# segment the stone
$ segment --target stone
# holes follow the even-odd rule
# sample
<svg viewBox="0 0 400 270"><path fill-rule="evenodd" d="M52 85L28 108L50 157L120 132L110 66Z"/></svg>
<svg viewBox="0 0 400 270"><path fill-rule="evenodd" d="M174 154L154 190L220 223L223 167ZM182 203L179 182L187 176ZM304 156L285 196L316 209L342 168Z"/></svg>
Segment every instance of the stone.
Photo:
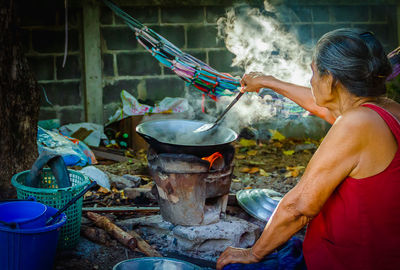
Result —
<svg viewBox="0 0 400 270"><path fill-rule="evenodd" d="M295 152L297 152L305 150L313 150L317 148L317 146L315 144L311 143L309 144L297 144L295 148Z"/></svg>
<svg viewBox="0 0 400 270"><path fill-rule="evenodd" d="M203 8L195 7L178 7L180 8L172 7L163 7L161 10L161 22L164 23L190 23L203 22L204 18L204 13Z"/></svg>
<svg viewBox="0 0 400 270"><path fill-rule="evenodd" d="M140 22L144 24L155 23L159 22L158 21L158 9L157 7L147 6L141 7L143 6L136 6L134 7L121 7L122 10L127 13ZM123 20L117 16L115 16L115 23L118 24L125 24Z"/></svg>
<svg viewBox="0 0 400 270"><path fill-rule="evenodd" d="M121 176L116 175L111 173L106 172L107 175L109 179L110 183L114 183L117 187L118 189L133 188L137 187L138 186L138 182L130 180L127 179Z"/></svg>
<svg viewBox="0 0 400 270"><path fill-rule="evenodd" d="M80 60L81 58L77 55L68 55L66 59L66 62L64 67L62 67L62 65L64 57L62 56L56 57L56 66L57 80L68 79L80 79L81 77L81 64Z"/></svg>
<svg viewBox="0 0 400 270"><path fill-rule="evenodd" d="M118 53L117 57L118 75L128 75L132 76L137 75L161 75L161 67L159 63L152 55L147 52L138 52L134 53Z"/></svg>
<svg viewBox="0 0 400 270"><path fill-rule="evenodd" d="M325 6L315 6L311 7L312 10L313 22L329 22L330 18L329 7Z"/></svg>
<svg viewBox="0 0 400 270"><path fill-rule="evenodd" d="M129 199L134 200L142 196L148 199L152 199L155 200L154 196L151 193L151 189L147 188L124 188L124 192L125 196ZM149 194L151 195L148 195Z"/></svg>
<svg viewBox="0 0 400 270"><path fill-rule="evenodd" d="M335 21L340 22L367 22L369 19L369 13L368 6L363 6L359 5L355 6L351 6L343 5L344 6L340 6L332 7L332 14L334 18Z"/></svg>
<svg viewBox="0 0 400 270"><path fill-rule="evenodd" d="M135 79L131 79L133 80L117 80L106 83L106 84L103 89L103 104L108 104L116 102L120 103L121 99L120 94L122 90L124 90L128 92L134 96L137 96L137 87L141 80Z"/></svg>
<svg viewBox="0 0 400 270"><path fill-rule="evenodd" d="M103 75L106 76L114 76L113 58L113 55L111 54L102 54L103 71Z"/></svg>
<svg viewBox="0 0 400 270"><path fill-rule="evenodd" d="M66 106L67 105L80 105L82 100L81 99L80 82L52 82L50 83L43 83L41 85L44 89L46 93L48 100L54 105ZM52 106L46 102L43 91L39 91L41 92L41 106L47 107Z"/></svg>
<svg viewBox="0 0 400 270"><path fill-rule="evenodd" d="M217 40L217 33L218 31L216 26L188 26L187 29L187 47L190 48L210 48L223 47L223 41L221 40Z"/></svg>
<svg viewBox="0 0 400 270"><path fill-rule="evenodd" d="M53 56L31 56L27 58L30 66L32 70L35 74L36 79L39 80L53 80L54 78L54 60Z"/></svg>
<svg viewBox="0 0 400 270"><path fill-rule="evenodd" d="M33 48L36 52L45 53L63 53L65 45L65 32L62 30L32 30L32 44ZM78 35L78 31L74 29L70 29L68 33L68 51L70 52L79 51Z"/></svg>
<svg viewBox="0 0 400 270"><path fill-rule="evenodd" d="M101 36L106 46L106 50L129 50L136 49L141 47L138 43L136 39L135 34L131 29L126 26L114 27L101 27Z"/></svg>
<svg viewBox="0 0 400 270"><path fill-rule="evenodd" d="M244 248L252 246L260 235L260 230L258 226L241 219L231 216L227 216L222 220L217 223L203 226L176 226L162 219L160 214L132 219L128 219L123 221L117 222L117 224L130 230L137 226L143 238L152 245L156 245L161 252L176 252L186 256L203 259L211 261L215 261L221 253L229 246Z"/></svg>
<svg viewBox="0 0 400 270"><path fill-rule="evenodd" d="M83 121L83 112L85 111L81 108L64 108L59 111L60 118L60 124L62 125L72 123L79 123Z"/></svg>

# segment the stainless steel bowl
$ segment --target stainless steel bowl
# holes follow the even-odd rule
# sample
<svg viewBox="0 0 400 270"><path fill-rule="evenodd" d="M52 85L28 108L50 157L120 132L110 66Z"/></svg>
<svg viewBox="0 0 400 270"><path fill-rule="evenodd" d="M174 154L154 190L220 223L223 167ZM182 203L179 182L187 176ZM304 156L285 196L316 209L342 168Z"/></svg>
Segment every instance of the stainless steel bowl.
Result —
<svg viewBox="0 0 400 270"><path fill-rule="evenodd" d="M143 258L139 258L126 260L119 263L113 267L113 270L132 270L136 269L145 270L201 270L202 268L196 265L183 261L171 258L149 257L145 257Z"/></svg>

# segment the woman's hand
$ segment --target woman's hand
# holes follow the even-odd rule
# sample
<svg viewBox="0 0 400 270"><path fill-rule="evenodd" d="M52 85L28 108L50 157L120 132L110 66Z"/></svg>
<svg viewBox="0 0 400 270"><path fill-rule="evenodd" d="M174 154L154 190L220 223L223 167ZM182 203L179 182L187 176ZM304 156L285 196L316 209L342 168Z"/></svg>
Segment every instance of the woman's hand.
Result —
<svg viewBox="0 0 400 270"><path fill-rule="evenodd" d="M219 270L223 269L223 267L229 264L234 263L242 263L247 264L259 262L261 259L257 258L252 252L252 249L250 248L247 249L239 248L228 247L220 256L217 262L217 265L216 269Z"/></svg>
<svg viewBox="0 0 400 270"><path fill-rule="evenodd" d="M276 79L273 76L265 75L259 72L252 72L247 74L246 74L242 77L241 82L242 87L241 92L258 92L262 88L268 87L269 89L269 83Z"/></svg>

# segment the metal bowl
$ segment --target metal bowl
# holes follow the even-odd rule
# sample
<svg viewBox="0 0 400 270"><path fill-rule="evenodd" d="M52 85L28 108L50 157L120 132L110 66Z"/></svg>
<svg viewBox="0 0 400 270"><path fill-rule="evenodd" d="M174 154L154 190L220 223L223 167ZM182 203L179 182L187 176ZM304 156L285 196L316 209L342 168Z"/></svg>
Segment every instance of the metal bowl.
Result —
<svg viewBox="0 0 400 270"><path fill-rule="evenodd" d="M119 263L113 267L113 270L132 270L136 269L145 270L201 270L202 268L196 265L183 261L171 258L149 257L145 257L143 258L139 258L126 260Z"/></svg>
<svg viewBox="0 0 400 270"><path fill-rule="evenodd" d="M280 200L283 196L282 194L273 190L267 189L250 189L246 190L242 190L236 193L236 197L239 204L247 213L256 218L262 221L267 222L271 216L278 204Z"/></svg>

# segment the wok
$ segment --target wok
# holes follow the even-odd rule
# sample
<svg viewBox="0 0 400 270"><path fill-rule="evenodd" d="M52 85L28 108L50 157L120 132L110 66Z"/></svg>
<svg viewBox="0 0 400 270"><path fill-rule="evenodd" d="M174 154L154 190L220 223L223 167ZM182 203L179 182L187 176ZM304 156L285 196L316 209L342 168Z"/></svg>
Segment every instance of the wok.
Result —
<svg viewBox="0 0 400 270"><path fill-rule="evenodd" d="M195 133L195 130L206 123L205 122L189 120L175 120L159 120L144 122L140 124L136 127L136 132L146 140L153 149L160 153L181 153L190 154L203 157L210 155L216 152L222 152L230 147L230 144L237 139L237 133L229 128L219 126L211 130L205 132Z"/></svg>

